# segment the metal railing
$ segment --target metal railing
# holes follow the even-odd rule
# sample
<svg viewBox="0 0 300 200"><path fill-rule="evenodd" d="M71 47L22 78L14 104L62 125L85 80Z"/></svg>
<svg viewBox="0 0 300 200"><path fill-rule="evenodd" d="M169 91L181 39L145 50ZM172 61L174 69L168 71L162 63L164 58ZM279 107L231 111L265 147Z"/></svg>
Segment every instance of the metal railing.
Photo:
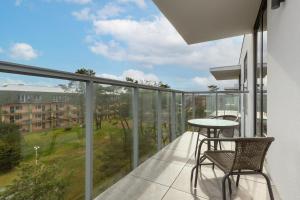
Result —
<svg viewBox="0 0 300 200"><path fill-rule="evenodd" d="M232 106L229 110L233 110L240 114L241 118L243 118L242 109L241 111L240 95L248 92L234 91L184 91L171 89L139 84L123 81L83 75L55 70L0 61L0 72L23 75L76 81L85 82L85 92L84 96L85 102L85 149L85 199L89 200L93 198L93 131L94 114L93 116L95 101L94 84L103 84L132 88L132 158L132 167L136 168L139 164L139 106L140 102L139 98L141 89L156 91L155 105L156 115L156 124L157 150L159 150L163 147L162 142L162 93L166 92L170 94L170 133L170 141L173 141L178 136L177 131L185 132L187 127L186 122L187 118L205 117L213 114L218 115L220 110L226 110L226 105L222 105L225 101L225 104L230 104L224 98L231 95L235 98L228 107ZM181 113L178 120L176 110L179 109ZM176 95L177 97L178 95L181 103L177 103ZM207 108L209 104L211 108ZM238 105L233 105L237 103L238 101Z"/></svg>

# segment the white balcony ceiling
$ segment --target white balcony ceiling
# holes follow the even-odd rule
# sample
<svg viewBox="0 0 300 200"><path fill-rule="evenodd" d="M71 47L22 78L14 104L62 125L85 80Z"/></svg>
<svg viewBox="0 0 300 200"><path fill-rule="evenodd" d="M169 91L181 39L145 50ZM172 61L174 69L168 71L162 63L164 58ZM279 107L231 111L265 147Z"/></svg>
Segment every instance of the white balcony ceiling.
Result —
<svg viewBox="0 0 300 200"><path fill-rule="evenodd" d="M230 66L220 67L210 68L210 73L214 76L216 80L238 80L240 77L241 69L240 65L235 65L237 66Z"/></svg>
<svg viewBox="0 0 300 200"><path fill-rule="evenodd" d="M256 17L262 0L153 0L161 11L173 25L188 44L192 44L197 43L214 40L241 35L252 32Z"/></svg>

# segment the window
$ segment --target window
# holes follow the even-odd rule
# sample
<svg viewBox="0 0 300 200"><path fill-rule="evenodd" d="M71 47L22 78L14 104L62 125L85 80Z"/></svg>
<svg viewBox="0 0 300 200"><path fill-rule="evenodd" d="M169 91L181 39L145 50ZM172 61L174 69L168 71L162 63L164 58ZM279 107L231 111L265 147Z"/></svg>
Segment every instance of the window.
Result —
<svg viewBox="0 0 300 200"><path fill-rule="evenodd" d="M41 99L42 99L40 95L35 95L34 98L35 101L41 101Z"/></svg>
<svg viewBox="0 0 300 200"><path fill-rule="evenodd" d="M22 110L22 106L19 105L15 107L15 110Z"/></svg>
<svg viewBox="0 0 300 200"><path fill-rule="evenodd" d="M15 116L15 120L21 120L22 119L22 115L20 114Z"/></svg>
<svg viewBox="0 0 300 200"><path fill-rule="evenodd" d="M14 106L10 106L10 113L14 113L15 111L15 110Z"/></svg>
<svg viewBox="0 0 300 200"><path fill-rule="evenodd" d="M36 125L36 127L41 127L42 126L42 122L37 122Z"/></svg>
<svg viewBox="0 0 300 200"><path fill-rule="evenodd" d="M35 118L41 118L41 114L35 114Z"/></svg>
<svg viewBox="0 0 300 200"><path fill-rule="evenodd" d="M41 105L37 105L34 107L38 110L42 108L42 106Z"/></svg>
<svg viewBox="0 0 300 200"><path fill-rule="evenodd" d="M14 116L10 116L10 123L14 123L15 121Z"/></svg>
<svg viewBox="0 0 300 200"><path fill-rule="evenodd" d="M26 98L24 94L20 94L18 97L19 102L21 103L25 103L26 102Z"/></svg>

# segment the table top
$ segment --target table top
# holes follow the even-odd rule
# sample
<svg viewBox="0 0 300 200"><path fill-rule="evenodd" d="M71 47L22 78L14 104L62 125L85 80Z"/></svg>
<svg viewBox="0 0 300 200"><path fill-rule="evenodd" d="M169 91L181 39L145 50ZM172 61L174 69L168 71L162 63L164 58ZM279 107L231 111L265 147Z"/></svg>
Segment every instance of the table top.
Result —
<svg viewBox="0 0 300 200"><path fill-rule="evenodd" d="M219 119L218 119L200 118L198 119L192 119L188 120L188 124L192 125L193 126L201 127L206 128L226 128L235 127L239 125L239 123L234 121Z"/></svg>

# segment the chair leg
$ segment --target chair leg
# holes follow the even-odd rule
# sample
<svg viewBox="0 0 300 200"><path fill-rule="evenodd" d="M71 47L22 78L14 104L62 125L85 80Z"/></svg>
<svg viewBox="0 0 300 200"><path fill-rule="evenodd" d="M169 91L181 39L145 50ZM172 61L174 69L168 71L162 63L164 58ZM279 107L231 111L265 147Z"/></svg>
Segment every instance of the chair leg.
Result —
<svg viewBox="0 0 300 200"><path fill-rule="evenodd" d="M221 151L222 150L221 141L219 141L219 145Z"/></svg>
<svg viewBox="0 0 300 200"><path fill-rule="evenodd" d="M238 174L237 177L236 183L236 187L240 186L239 185L240 174Z"/></svg>
<svg viewBox="0 0 300 200"><path fill-rule="evenodd" d="M222 182L222 194L223 200L226 200L226 179L228 178L229 174L227 174L223 177Z"/></svg>
<svg viewBox="0 0 300 200"><path fill-rule="evenodd" d="M192 168L190 181L192 182L194 174L194 172L197 166L195 166Z"/></svg>
<svg viewBox="0 0 300 200"><path fill-rule="evenodd" d="M271 183L269 177L264 173L262 172L259 174L263 175L267 182L268 189L270 197L271 200L274 200L274 197L271 185Z"/></svg>
<svg viewBox="0 0 300 200"><path fill-rule="evenodd" d="M229 189L230 196L232 194L232 190L230 177L229 175L228 179Z"/></svg>
<svg viewBox="0 0 300 200"><path fill-rule="evenodd" d="M197 135L196 147L195 150L194 156L196 159L197 154L198 146L200 134L200 128L199 131Z"/></svg>

